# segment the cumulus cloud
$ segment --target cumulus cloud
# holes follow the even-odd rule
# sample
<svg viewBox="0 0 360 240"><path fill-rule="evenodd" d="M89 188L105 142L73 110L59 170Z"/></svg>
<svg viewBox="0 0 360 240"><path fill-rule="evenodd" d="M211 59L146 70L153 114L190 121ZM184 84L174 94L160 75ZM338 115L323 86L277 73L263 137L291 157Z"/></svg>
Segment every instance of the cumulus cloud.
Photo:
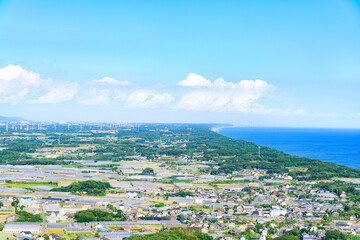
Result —
<svg viewBox="0 0 360 240"><path fill-rule="evenodd" d="M173 99L172 95L167 93L157 93L153 91L149 90L136 90L129 95L126 101L127 105L131 107L157 107L159 104L163 104L170 103Z"/></svg>
<svg viewBox="0 0 360 240"><path fill-rule="evenodd" d="M35 99L30 101L30 103L50 103L54 104L55 103L61 103L63 102L72 100L77 93L79 91L77 90L78 84L76 83L67 83L69 84L65 84L62 86L53 88L48 92L46 94Z"/></svg>
<svg viewBox="0 0 360 240"><path fill-rule="evenodd" d="M194 73L190 73L185 80L179 82L178 84L179 86L190 87L210 87L214 84L211 81L206 79L200 75L198 75Z"/></svg>
<svg viewBox="0 0 360 240"><path fill-rule="evenodd" d="M265 107L257 102L260 98L264 96L274 88L272 85L262 80L243 80L236 83L228 82L221 78L219 78L212 82L199 75L193 74L189 74L186 79L178 83L178 85L183 86L197 88L187 92L182 95L178 104L178 108L188 110L198 110L221 111L257 112L270 112Z"/></svg>
<svg viewBox="0 0 360 240"><path fill-rule="evenodd" d="M261 102L275 88L264 80L244 80L237 82L229 82L221 78L212 81L194 73L190 73L184 80L180 81L177 85L181 87L179 93L174 93L177 98L176 103L172 94L165 92L156 91L155 88L160 88L165 86L153 86L152 89L143 89L135 86L126 81L121 81L106 76L100 79L96 79L82 84L59 81L54 81L50 78L42 78L40 74L25 69L18 65L8 65L0 69L0 103L8 103L15 104L19 103L40 104L58 104L68 101L72 101L79 104L90 105L108 105L115 104L119 106L156 108L165 105L179 109L197 111L230 112L258 113L269 114L283 114L304 115L308 113L303 109L297 109L289 108L282 110L265 107Z"/></svg>
<svg viewBox="0 0 360 240"><path fill-rule="evenodd" d="M109 77L102 77L104 78L92 80L93 83L97 83L112 84L123 86L131 85L129 81L119 81L113 78Z"/></svg>
<svg viewBox="0 0 360 240"><path fill-rule="evenodd" d="M51 81L51 79L42 79L39 74L25 69L18 65L8 65L0 69L0 102L5 103L12 103L14 104L19 103L24 100L30 92L31 89L42 87L47 87Z"/></svg>
<svg viewBox="0 0 360 240"><path fill-rule="evenodd" d="M37 87L47 83L51 82L51 79L41 79L39 74L22 68L21 66L17 65L13 65L9 64L11 65L5 66L6 67L0 69L0 80L1 88L0 88L2 93L5 92L10 89L17 86L18 88L19 86L26 87Z"/></svg>
<svg viewBox="0 0 360 240"><path fill-rule="evenodd" d="M49 78L41 78L39 73L35 73L25 69L18 65L8 65L0 69L0 103L11 103L15 104L23 102L32 103L60 103L66 101L72 100L77 92L77 83L56 82Z"/></svg>

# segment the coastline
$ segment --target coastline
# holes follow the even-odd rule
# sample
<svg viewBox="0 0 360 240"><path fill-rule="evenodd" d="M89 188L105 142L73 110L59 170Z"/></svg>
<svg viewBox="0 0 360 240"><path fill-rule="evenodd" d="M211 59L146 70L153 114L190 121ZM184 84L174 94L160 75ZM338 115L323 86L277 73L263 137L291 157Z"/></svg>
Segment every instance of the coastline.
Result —
<svg viewBox="0 0 360 240"><path fill-rule="evenodd" d="M228 128L237 127L236 125L231 125L233 124L229 125L219 126L214 127L210 127L210 130L214 132L218 133L218 131L224 128Z"/></svg>
<svg viewBox="0 0 360 240"><path fill-rule="evenodd" d="M264 146L284 152L288 154L319 160L323 162L331 162L340 165L347 166L354 169L360 169L360 153L358 144L354 144L360 136L360 131L356 129L357 134L348 134L354 131L351 129L337 129L315 128L282 128L262 127L258 128L246 127L241 131L241 135L236 134L238 126L240 128L243 126L230 125L225 126L215 126L211 128L211 130L221 135L235 139L242 139L246 141L252 142L260 146ZM224 128L234 128L235 134L230 134L231 130L220 131Z"/></svg>

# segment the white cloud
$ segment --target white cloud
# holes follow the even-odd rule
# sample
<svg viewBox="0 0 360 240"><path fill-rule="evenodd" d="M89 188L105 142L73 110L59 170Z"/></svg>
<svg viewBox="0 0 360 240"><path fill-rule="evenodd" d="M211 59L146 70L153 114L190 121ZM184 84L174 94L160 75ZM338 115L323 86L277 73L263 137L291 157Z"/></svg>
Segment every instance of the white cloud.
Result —
<svg viewBox="0 0 360 240"><path fill-rule="evenodd" d="M79 98L77 102L81 104L88 105L109 105L111 101L110 94L111 96L111 91L109 90L103 90L105 89L99 90L95 88L88 92L87 92L86 96L83 96Z"/></svg>
<svg viewBox="0 0 360 240"><path fill-rule="evenodd" d="M198 75L194 74L189 74L189 76L184 80L178 83L178 85L183 86L201 88L199 89L191 90L182 95L178 104L178 108L188 110L221 111L256 112L261 112L266 113L270 111L257 102L260 98L264 96L274 88L272 85L262 80L243 80L237 83L227 82L221 78L216 79L214 82L209 81Z"/></svg>
<svg viewBox="0 0 360 240"><path fill-rule="evenodd" d="M16 104L21 102L26 98L24 97L28 94L29 90L28 88L25 88L14 94L5 96L0 96L0 103L9 103Z"/></svg>
<svg viewBox="0 0 360 240"><path fill-rule="evenodd" d="M190 87L210 87L213 85L211 81L206 79L200 75L198 75L194 73L190 73L185 80L179 82L178 84L179 86Z"/></svg>
<svg viewBox="0 0 360 240"><path fill-rule="evenodd" d="M109 97L103 94L102 94L89 98L82 98L78 100L78 103L86 105L108 105L110 100Z"/></svg>
<svg viewBox="0 0 360 240"><path fill-rule="evenodd" d="M135 90L134 86L124 87L118 87L130 85L129 81L119 81L113 78L106 76L100 79L96 79L83 84L54 81L50 78L46 79L41 78L39 73L35 73L27 70L17 65L8 65L0 69L0 103L10 103L15 104L20 103L55 104L70 101L86 105L110 105L114 103L118 105L132 107L146 107L153 108L173 102L174 98L172 94L164 92L158 92L153 89L157 88L161 88L165 86L154 86L149 90L141 89ZM263 98L269 95L275 87L263 80L244 80L237 82L228 82L221 78L211 81L206 79L200 75L194 73L190 73L185 80L178 82L178 86L185 87L180 91L178 101L172 107L185 110L200 111L227 112L262 113L262 114L305 115L306 111L303 109L294 109L290 107L282 110L265 107L261 102Z"/></svg>
<svg viewBox="0 0 360 240"><path fill-rule="evenodd" d="M109 105L115 102L117 105L121 105L131 107L150 107L152 108L157 107L161 104L166 104L172 101L173 99L172 95L165 93L158 93L152 90L130 90L122 91L110 89L100 89L94 88L91 90L86 92L85 95L80 97L77 101L78 103L86 105Z"/></svg>
<svg viewBox="0 0 360 240"><path fill-rule="evenodd" d="M8 65L0 69L0 98L2 103L19 103L24 100L26 96L35 91L30 91L38 88L43 88L48 87L52 80L50 79L42 79L39 74L25 69L18 65Z"/></svg>
<svg viewBox="0 0 360 240"><path fill-rule="evenodd" d="M0 69L0 103L12 103L14 104L23 102L32 103L59 103L72 100L77 92L78 83L54 82L51 78L45 79L41 78L40 74L24 69L18 65L9 65Z"/></svg>
<svg viewBox="0 0 360 240"><path fill-rule="evenodd" d="M115 94L114 100L117 101L125 101L127 98L127 94L121 91L116 91Z"/></svg>
<svg viewBox="0 0 360 240"><path fill-rule="evenodd" d="M28 102L33 103L49 103L53 104L55 103L59 103L72 100L77 93L79 91L77 90L78 84L76 83L67 83L69 84L65 84L62 86L54 88L48 92L44 95L37 98L38 99L31 100Z"/></svg>
<svg viewBox="0 0 360 240"><path fill-rule="evenodd" d="M163 104L170 103L173 99L172 95L167 93L157 93L153 91L149 90L136 90L129 95L126 101L127 105L131 107L157 107L159 104Z"/></svg>
<svg viewBox="0 0 360 240"><path fill-rule="evenodd" d="M119 81L113 78L109 77L102 77L104 78L92 80L92 82L96 83L113 84L119 85L121 86L125 86L130 85L130 82L128 81Z"/></svg>
<svg viewBox="0 0 360 240"><path fill-rule="evenodd" d="M9 64L11 65L5 66L6 67L0 69L0 78L1 84L8 83L15 83L20 84L23 86L38 86L48 82L52 80L50 79L41 79L39 74L31 71L27 71L27 70L18 65L13 65Z"/></svg>

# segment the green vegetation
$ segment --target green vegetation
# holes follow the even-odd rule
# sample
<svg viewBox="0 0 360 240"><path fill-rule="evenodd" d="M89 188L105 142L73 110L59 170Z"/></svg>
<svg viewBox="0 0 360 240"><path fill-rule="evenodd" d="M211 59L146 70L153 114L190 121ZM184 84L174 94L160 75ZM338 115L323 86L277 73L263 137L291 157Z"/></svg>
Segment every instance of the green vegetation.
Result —
<svg viewBox="0 0 360 240"><path fill-rule="evenodd" d="M10 163L13 165L67 165L73 163L70 161L55 160L47 159L34 159L30 160L24 160L14 161Z"/></svg>
<svg viewBox="0 0 360 240"><path fill-rule="evenodd" d="M33 186L43 186L56 187L57 185L57 183L55 182L33 182L15 181L6 181L6 182L5 186L15 188L27 188Z"/></svg>
<svg viewBox="0 0 360 240"><path fill-rule="evenodd" d="M296 236L292 236L282 235L284 236L280 236L273 239L276 240L296 240L300 239L300 238Z"/></svg>
<svg viewBox="0 0 360 240"><path fill-rule="evenodd" d="M129 160L136 156L140 156L155 160L161 156L163 163L172 167L187 164L177 162L176 158L182 155L191 157L195 159L206 161L209 168L193 169L199 173L226 174L245 169L265 169L270 173L286 173L296 179L305 180L330 179L336 177L360 178L360 169L354 169L328 162L296 156L263 146L261 148L261 156L258 155L258 145L247 141L231 139L210 130L208 125L166 124L149 124L136 126L120 127L111 132L93 131L96 127L83 125L80 133L80 126L74 126L69 130L64 126L58 126L57 131L49 130L35 130L27 132L31 137L9 141L5 138L0 140L0 145L5 148L0 153L0 164L7 164L46 165L51 164L58 165L77 166L73 160L98 160L118 162L122 160ZM79 147L87 144L92 146L88 148L74 149L70 154L54 159L45 158L39 159L31 156L41 148L74 147ZM154 174L153 168L145 168L143 174ZM43 135L51 144L40 139L37 135ZM10 137L14 132L2 132L4 136ZM159 138L163 143L167 143L167 147L163 147L159 142ZM61 137L61 146L57 143ZM95 154L87 157L86 153ZM106 168L114 167L109 164ZM100 125L96 129L103 129Z"/></svg>
<svg viewBox="0 0 360 240"><path fill-rule="evenodd" d="M75 182L69 185L69 186L57 188L52 189L52 191L65 192L69 192L81 195L86 194L84 195L97 196L105 196L106 194L106 190L110 189L111 187L109 183L105 182L100 182L92 180L86 180L88 181L76 182Z"/></svg>
<svg viewBox="0 0 360 240"><path fill-rule="evenodd" d="M59 236L65 240L73 240L77 238L77 237L81 237L82 239L85 238L94 238L94 234L90 232L76 232L78 233L73 233L59 234Z"/></svg>
<svg viewBox="0 0 360 240"><path fill-rule="evenodd" d="M159 203L154 205L156 206L154 207L160 208L165 206L165 204L163 203Z"/></svg>
<svg viewBox="0 0 360 240"><path fill-rule="evenodd" d="M1 151L0 152L0 163L5 164L8 162L11 162L20 158L21 156L21 154L15 151L3 150Z"/></svg>
<svg viewBox="0 0 360 240"><path fill-rule="evenodd" d="M180 197L193 196L193 194L191 192L187 191L177 191L179 192L169 193L165 193L165 196L168 197Z"/></svg>
<svg viewBox="0 0 360 240"><path fill-rule="evenodd" d="M203 128L195 128L191 133L191 142L187 145L187 149L191 151L195 150L203 153L203 159L219 159L218 164L220 168L211 170L211 174L230 173L244 169L266 169L270 173L287 173L291 176L297 179L329 179L335 177L360 177L360 169L356 169L328 162L291 155L268 147L261 147L261 157L258 156L258 145L241 140L235 140ZM296 168L307 169L307 171L295 171ZM293 171L288 171L290 167Z"/></svg>
<svg viewBox="0 0 360 240"><path fill-rule="evenodd" d="M335 194L339 197L343 191L347 196L348 199L355 202L359 202L360 200L360 191L355 189L358 185L355 184L337 180L338 181L330 182L320 182L314 185L313 187L329 191Z"/></svg>
<svg viewBox="0 0 360 240"><path fill-rule="evenodd" d="M154 170L152 168L148 167L144 169L143 168L142 174L149 174L153 175L154 174Z"/></svg>
<svg viewBox="0 0 360 240"><path fill-rule="evenodd" d="M346 238L346 235L338 230L333 230L335 231L326 231L326 238L324 239L329 240L333 240L344 239L348 239L350 238Z"/></svg>
<svg viewBox="0 0 360 240"><path fill-rule="evenodd" d="M41 222L42 220L40 215L38 214L34 214L24 211L16 211L16 215L17 213L19 216L19 218L15 221L18 222Z"/></svg>
<svg viewBox="0 0 360 240"><path fill-rule="evenodd" d="M95 209L91 210L84 210L76 212L74 215L75 220L79 222L83 222L100 221L124 221L127 219L126 218L121 210L118 210L114 213Z"/></svg>
<svg viewBox="0 0 360 240"><path fill-rule="evenodd" d="M180 240L184 239L189 240L212 240L213 238L207 234L201 233L200 231L196 230L191 230L180 228L172 228L172 229L154 234L142 235L135 235L128 238L126 239L131 240Z"/></svg>

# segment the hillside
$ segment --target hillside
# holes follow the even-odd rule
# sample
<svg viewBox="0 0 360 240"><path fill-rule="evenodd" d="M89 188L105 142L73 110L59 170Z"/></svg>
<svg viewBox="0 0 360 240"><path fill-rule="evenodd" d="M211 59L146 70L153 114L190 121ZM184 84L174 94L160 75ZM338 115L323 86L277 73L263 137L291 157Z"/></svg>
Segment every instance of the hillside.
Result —
<svg viewBox="0 0 360 240"><path fill-rule="evenodd" d="M218 159L218 163L220 168L216 170L212 170L212 174L225 173L229 173L241 169L254 169L252 168L267 169L271 173L288 173L292 176L299 179L303 178L308 179L328 179L334 177L351 177L356 178L360 177L360 169L355 169L337 164L288 154L278 150L263 146L261 148L261 157L258 156L258 146L254 143L241 140L232 139L206 129L199 129L193 134L194 138L191 147L197 147L197 151L203 151L204 155L204 159L208 159L213 158ZM206 143L203 145L200 143Z"/></svg>

